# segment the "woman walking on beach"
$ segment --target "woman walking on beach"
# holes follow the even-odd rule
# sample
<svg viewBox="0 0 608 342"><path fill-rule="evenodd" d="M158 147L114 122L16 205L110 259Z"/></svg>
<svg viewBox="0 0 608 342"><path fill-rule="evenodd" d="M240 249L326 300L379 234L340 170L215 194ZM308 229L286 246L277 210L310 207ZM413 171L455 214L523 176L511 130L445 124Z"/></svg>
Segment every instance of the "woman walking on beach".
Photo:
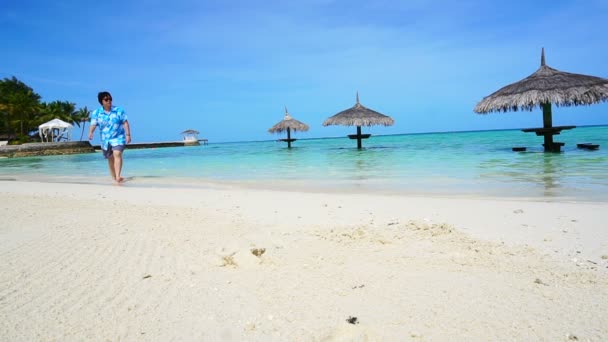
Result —
<svg viewBox="0 0 608 342"><path fill-rule="evenodd" d="M122 155L126 145L131 142L131 134L127 116L123 108L112 106L112 96L108 91L98 92L98 101L102 106L94 111L91 115L90 129L88 139L92 141L94 132L97 126L100 126L101 138L101 146L104 156L108 161L111 176L115 182L120 183L124 181L121 173L123 162L123 157Z"/></svg>

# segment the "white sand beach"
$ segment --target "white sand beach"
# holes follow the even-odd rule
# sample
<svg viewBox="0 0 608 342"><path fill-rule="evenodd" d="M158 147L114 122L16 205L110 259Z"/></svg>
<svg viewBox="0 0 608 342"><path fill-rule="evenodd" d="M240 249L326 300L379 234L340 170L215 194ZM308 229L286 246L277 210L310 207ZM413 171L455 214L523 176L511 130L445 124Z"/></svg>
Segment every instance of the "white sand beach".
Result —
<svg viewBox="0 0 608 342"><path fill-rule="evenodd" d="M123 186L2 181L0 185L2 223L0 229L0 339L6 341L69 341L73 340L214 341L513 341L602 341L608 340L608 202L548 202L529 200L271 191L213 186L199 189L145 187L130 182Z"/></svg>

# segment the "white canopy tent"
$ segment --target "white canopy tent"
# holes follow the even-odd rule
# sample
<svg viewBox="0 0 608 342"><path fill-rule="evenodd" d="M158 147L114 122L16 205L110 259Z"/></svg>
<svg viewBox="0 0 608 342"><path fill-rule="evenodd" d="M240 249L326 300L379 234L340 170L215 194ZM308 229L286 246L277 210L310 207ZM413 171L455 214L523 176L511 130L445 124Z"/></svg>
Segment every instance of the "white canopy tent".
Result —
<svg viewBox="0 0 608 342"><path fill-rule="evenodd" d="M70 141L71 137L71 130L73 126L71 124L56 118L43 124L39 125L39 134L43 142L58 142L62 140Z"/></svg>

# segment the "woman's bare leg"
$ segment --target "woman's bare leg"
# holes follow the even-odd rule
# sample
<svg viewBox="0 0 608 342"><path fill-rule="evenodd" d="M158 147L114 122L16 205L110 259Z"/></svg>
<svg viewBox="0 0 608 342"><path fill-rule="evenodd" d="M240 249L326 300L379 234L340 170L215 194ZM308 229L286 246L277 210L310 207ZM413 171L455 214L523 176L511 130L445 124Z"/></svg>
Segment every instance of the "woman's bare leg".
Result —
<svg viewBox="0 0 608 342"><path fill-rule="evenodd" d="M122 166L123 162L122 151L114 150L113 151L113 161L114 171L113 175L116 177L114 179L119 183L124 181L124 177L121 177Z"/></svg>
<svg viewBox="0 0 608 342"><path fill-rule="evenodd" d="M116 180L115 165L115 160L113 155L112 154L109 158L108 156L108 162L110 173L112 177L113 180Z"/></svg>

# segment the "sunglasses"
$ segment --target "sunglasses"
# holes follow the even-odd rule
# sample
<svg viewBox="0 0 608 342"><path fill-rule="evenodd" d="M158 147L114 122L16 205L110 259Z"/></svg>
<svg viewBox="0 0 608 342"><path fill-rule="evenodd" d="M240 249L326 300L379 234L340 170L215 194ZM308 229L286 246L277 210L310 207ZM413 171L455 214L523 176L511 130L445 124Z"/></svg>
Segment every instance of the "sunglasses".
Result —
<svg viewBox="0 0 608 342"><path fill-rule="evenodd" d="M102 101L109 101L107 102L112 101L112 98L111 97L107 97L102 99L104 100Z"/></svg>

